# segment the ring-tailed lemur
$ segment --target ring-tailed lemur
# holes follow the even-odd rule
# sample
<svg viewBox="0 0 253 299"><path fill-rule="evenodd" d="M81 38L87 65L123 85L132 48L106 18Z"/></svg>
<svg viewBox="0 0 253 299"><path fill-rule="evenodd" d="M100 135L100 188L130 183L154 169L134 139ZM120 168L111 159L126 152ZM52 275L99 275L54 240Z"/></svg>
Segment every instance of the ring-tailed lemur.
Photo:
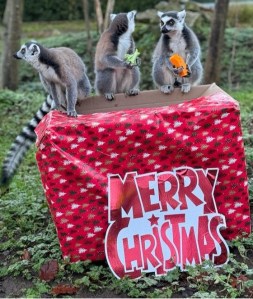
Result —
<svg viewBox="0 0 253 299"><path fill-rule="evenodd" d="M48 95L46 99L34 116L26 126L22 129L21 133L17 136L15 140L12 144L10 149L6 156L6 157L3 163L0 184L0 186L8 185L15 173L22 160L26 154L30 147L36 140L36 135L34 130L37 126L43 117L45 115L49 112L53 104L53 101L49 95Z"/></svg>
<svg viewBox="0 0 253 299"><path fill-rule="evenodd" d="M13 56L18 59L23 59L33 66L39 73L40 79L45 89L51 96L55 103L55 109L58 109L62 106L66 107L67 115L70 116L76 117L77 115L75 107L77 100L84 100L89 94L91 89L91 85L86 73L86 68L81 58L71 49L66 47L50 48L46 48L35 42L27 42L26 44L22 45L19 51Z"/></svg>
<svg viewBox="0 0 253 299"><path fill-rule="evenodd" d="M125 93L129 95L136 95L139 91L138 89L140 78L139 66L133 66L124 60L126 54L132 54L135 50L135 46L132 34L135 28L135 20L136 11L132 11L127 13L111 14L111 23L109 27L101 36L96 47L95 60L95 88L97 93L104 95L107 100L113 100L115 93Z"/></svg>
<svg viewBox="0 0 253 299"><path fill-rule="evenodd" d="M159 12L157 13L160 18L160 22L161 36L153 54L153 63L152 76L155 84L163 93L170 93L174 90L174 85L179 84L183 93L190 92L191 86L200 84L202 77L203 70L200 58L201 56L201 51L199 41L195 34L185 23L186 12L184 10L179 12L174 11L164 12ZM169 59L171 55L176 53L179 54L187 64L190 73L189 77L183 77L178 76L178 70L174 68Z"/></svg>

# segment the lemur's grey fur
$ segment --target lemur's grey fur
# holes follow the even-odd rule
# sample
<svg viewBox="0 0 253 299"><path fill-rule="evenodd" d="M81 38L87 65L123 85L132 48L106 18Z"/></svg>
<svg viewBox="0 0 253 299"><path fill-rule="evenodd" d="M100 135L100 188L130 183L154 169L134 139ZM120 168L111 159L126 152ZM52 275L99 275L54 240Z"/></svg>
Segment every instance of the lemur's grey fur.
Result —
<svg viewBox="0 0 253 299"><path fill-rule="evenodd" d="M160 18L160 23L161 35L158 44L157 44L153 54L153 61L152 76L155 84L163 93L171 93L174 88L175 82L181 86L181 91L184 93L188 93L192 86L200 84L202 77L203 70L200 58L201 58L201 48L198 39L195 34L185 23L186 12L185 10L178 12L177 11L161 12L157 13ZM175 53L180 54L187 64L190 72L190 76L182 78L178 76L177 70L173 68L173 67L169 60L170 56Z"/></svg>
<svg viewBox="0 0 253 299"><path fill-rule="evenodd" d="M41 106L34 116L29 122L26 126L24 126L20 134L16 138L8 152L5 159L3 163L0 184L0 186L8 185L13 177L16 171L27 152L36 139L36 135L34 131L37 126L42 119L50 110L53 104L53 101L49 95L48 95L46 99Z"/></svg>
<svg viewBox="0 0 253 299"><path fill-rule="evenodd" d="M18 59L23 59L33 66L38 72L42 83L45 89L51 96L55 103L55 108L58 109L62 106L66 107L68 116L76 117L77 115L75 107L77 100L83 100L89 95L91 87L89 80L86 73L86 68L82 60L72 49L64 47L52 48L47 48L35 42L27 42L26 44L22 45L19 51L13 55Z"/></svg>
<svg viewBox="0 0 253 299"><path fill-rule="evenodd" d="M135 50L135 44L132 36L135 26L135 19L136 11L132 11L127 13L111 14L111 23L109 27L101 36L96 48L95 61L95 88L97 93L104 95L107 100L113 100L115 93L126 93L129 95L135 95L139 92L138 88L140 79L140 74L138 66L131 67L124 59L126 54L132 54Z"/></svg>

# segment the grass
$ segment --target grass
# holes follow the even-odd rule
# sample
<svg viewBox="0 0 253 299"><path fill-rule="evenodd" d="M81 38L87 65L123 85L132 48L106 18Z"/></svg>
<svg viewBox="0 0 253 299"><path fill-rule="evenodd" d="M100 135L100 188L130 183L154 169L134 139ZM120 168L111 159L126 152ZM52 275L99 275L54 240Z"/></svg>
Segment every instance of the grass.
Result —
<svg viewBox="0 0 253 299"><path fill-rule="evenodd" d="M117 280L104 262L92 263L88 261L71 264L61 259L61 253L56 234L55 228L51 218L45 198L35 158L36 147L34 145L21 165L10 186L9 191L1 197L0 206L0 282L15 277L22 287L17 290L9 285L8 294L1 293L0 286L0 296L33 298L57 296L53 287L67 286L69 293L62 294L71 297L96 297L124 295L131 297L147 297L151 298L164 297L190 297L194 298L217 297L253 297L253 251L253 235L248 238L235 240L229 244L231 252L230 261L227 265L221 268L216 268L209 264L208 267L199 266L195 268L189 267L188 272L180 272L177 268L163 277L155 277L151 275L145 275L137 281L127 279ZM33 82L25 82L16 93L6 90L0 90L0 133L1 137L0 154L0 162L2 162L10 145L22 127L31 117L45 97L39 83ZM240 104L249 179L250 199L252 205L253 183L253 124L252 120L253 100L253 91L245 90L241 87L238 91L227 90ZM60 44L65 38L72 45L75 33L80 43L74 43L81 49L83 45L81 29L82 24L71 25L76 33L70 32L63 36L59 33L68 27L59 24L47 27L35 37L48 42ZM42 265L53 260L58 260L58 270L54 279L48 282L41 280L39 274ZM27 24L24 28L24 39L34 37L36 31L35 24L31 27ZM53 42L46 32L53 32ZM54 32L52 28L58 28Z"/></svg>

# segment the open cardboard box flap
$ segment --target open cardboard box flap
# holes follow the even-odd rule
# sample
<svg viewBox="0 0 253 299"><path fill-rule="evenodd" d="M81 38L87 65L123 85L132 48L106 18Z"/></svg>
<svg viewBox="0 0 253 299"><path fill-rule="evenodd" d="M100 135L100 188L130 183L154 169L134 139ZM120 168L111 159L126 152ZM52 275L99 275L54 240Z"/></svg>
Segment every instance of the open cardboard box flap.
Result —
<svg viewBox="0 0 253 299"><path fill-rule="evenodd" d="M225 92L219 87L215 83L208 85L203 85L192 87L189 93L183 94L179 88L175 88L172 94L165 94L158 90L152 90L142 91L136 96L127 96L124 94L116 94L114 101L108 101L102 96L95 96L89 97L83 101L77 104L76 110L78 114L87 114L103 112L107 112L123 110L150 107L157 107L166 106L172 104L177 104L197 98L203 96L208 96L213 94L217 92Z"/></svg>

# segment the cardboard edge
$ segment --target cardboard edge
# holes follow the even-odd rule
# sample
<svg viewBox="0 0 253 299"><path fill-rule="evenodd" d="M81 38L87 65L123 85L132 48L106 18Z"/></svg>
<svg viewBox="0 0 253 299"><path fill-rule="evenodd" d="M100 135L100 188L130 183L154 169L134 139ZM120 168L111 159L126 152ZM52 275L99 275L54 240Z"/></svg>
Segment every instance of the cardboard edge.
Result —
<svg viewBox="0 0 253 299"><path fill-rule="evenodd" d="M123 93L115 95L115 99L112 101L108 101L102 96L94 96L86 98L84 101L78 103L76 109L78 114L84 115L88 114L104 112L108 112L131 109L166 106L173 104L177 104L194 99L200 97L204 95L209 95L213 94L217 92L225 92L214 83L211 84L195 86L191 89L189 93L183 94L179 88L175 88L172 94L165 94L158 90L148 90L140 91L139 95L133 96L127 96Z"/></svg>

